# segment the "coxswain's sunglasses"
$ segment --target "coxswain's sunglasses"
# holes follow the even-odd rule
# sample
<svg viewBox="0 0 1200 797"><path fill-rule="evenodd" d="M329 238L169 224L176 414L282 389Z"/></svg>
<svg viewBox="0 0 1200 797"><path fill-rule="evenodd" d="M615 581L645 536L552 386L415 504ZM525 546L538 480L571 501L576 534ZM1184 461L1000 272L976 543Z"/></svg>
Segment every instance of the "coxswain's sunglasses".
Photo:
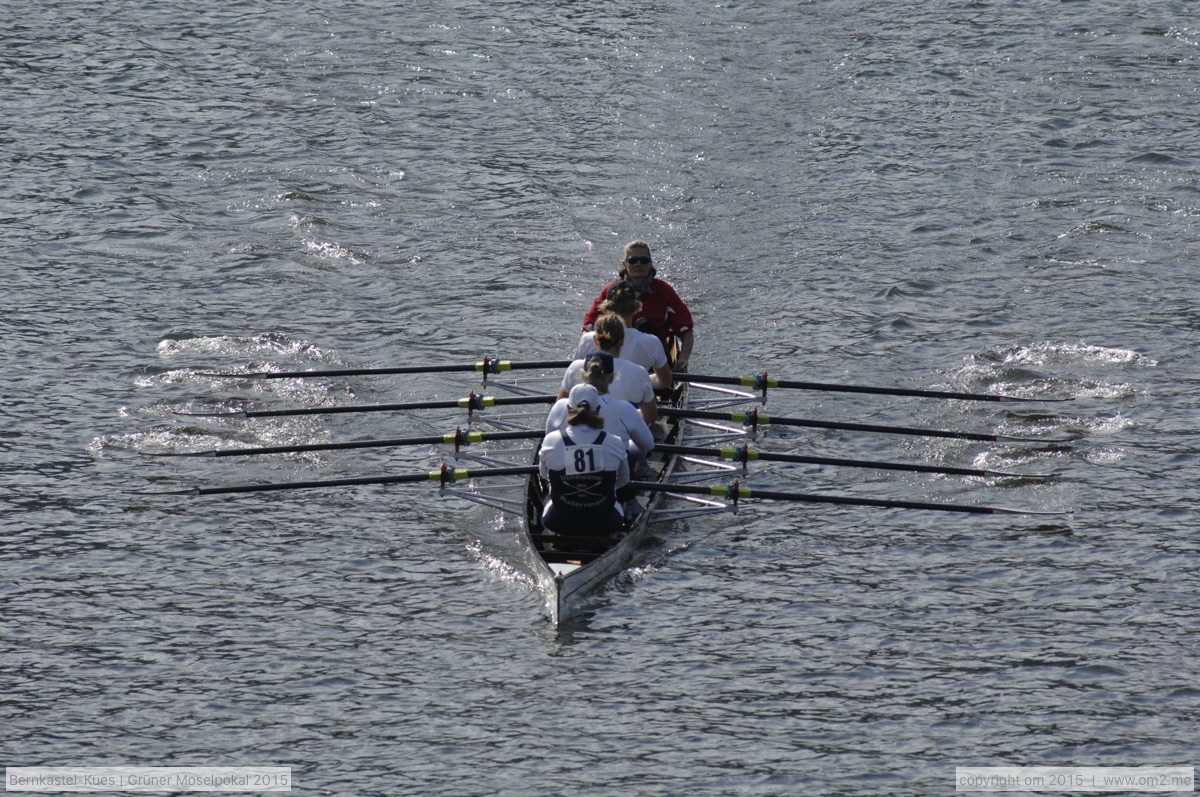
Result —
<svg viewBox="0 0 1200 797"><path fill-rule="evenodd" d="M631 265L651 264L653 262L651 257L628 257L625 262Z"/></svg>

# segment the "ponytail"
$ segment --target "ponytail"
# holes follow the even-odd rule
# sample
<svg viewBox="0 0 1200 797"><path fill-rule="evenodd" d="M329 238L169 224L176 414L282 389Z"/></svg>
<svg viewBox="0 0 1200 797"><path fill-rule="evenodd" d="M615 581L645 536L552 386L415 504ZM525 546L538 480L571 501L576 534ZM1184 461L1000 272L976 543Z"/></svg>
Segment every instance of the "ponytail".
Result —
<svg viewBox="0 0 1200 797"><path fill-rule="evenodd" d="M596 346L602 351L609 352L618 352L623 344L625 336L625 328L624 323L619 316L611 312L607 312L598 318L594 325Z"/></svg>
<svg viewBox="0 0 1200 797"><path fill-rule="evenodd" d="M636 290L629 282L622 281L613 285L607 292L605 300L600 304L600 311L604 313L611 312L623 318L634 314L642 307Z"/></svg>
<svg viewBox="0 0 1200 797"><path fill-rule="evenodd" d="M594 362L587 367L581 374L582 381L594 386L602 396L607 393L614 377L614 372L606 372L600 363Z"/></svg>
<svg viewBox="0 0 1200 797"><path fill-rule="evenodd" d="M573 409L569 409L568 414L567 423L572 426L582 424L584 424L594 429L602 429L604 426L604 421L598 411L590 407L589 403L585 402L578 407Z"/></svg>

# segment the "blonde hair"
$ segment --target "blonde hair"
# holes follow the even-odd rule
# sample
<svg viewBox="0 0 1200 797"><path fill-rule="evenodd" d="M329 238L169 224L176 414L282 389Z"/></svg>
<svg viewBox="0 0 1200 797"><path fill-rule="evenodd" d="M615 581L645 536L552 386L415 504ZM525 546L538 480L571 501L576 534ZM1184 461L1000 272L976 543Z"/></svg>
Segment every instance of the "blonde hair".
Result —
<svg viewBox="0 0 1200 797"><path fill-rule="evenodd" d="M610 352L619 351L624 342L625 334L625 326L621 318L613 312L606 312L595 321L594 331L595 344L601 351Z"/></svg>
<svg viewBox="0 0 1200 797"><path fill-rule="evenodd" d="M648 255L652 257L653 256L649 244L644 241L639 239L636 239L626 244L624 248L623 259L627 259L629 257L631 249L640 248L645 249Z"/></svg>

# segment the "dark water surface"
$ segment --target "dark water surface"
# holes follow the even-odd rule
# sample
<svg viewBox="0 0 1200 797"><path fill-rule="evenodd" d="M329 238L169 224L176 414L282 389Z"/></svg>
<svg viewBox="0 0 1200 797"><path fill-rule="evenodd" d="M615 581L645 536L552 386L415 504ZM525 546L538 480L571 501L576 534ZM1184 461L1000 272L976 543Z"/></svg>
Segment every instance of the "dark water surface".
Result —
<svg viewBox="0 0 1200 797"><path fill-rule="evenodd" d="M923 795L952 792L954 766L1198 764L1197 409L1199 324L1197 147L1200 29L1193 4L1096 2L510 3L46 2L20 2L0 34L4 310L0 327L5 376L0 416L4 765L292 766L300 794ZM991 404L773 391L768 410L781 415L1073 439L1064 445L988 444L775 428L758 445L781 451L1063 474L1058 480L957 478L802 466L759 466L751 486L1074 512L1068 516L986 516L747 502L739 512L659 527L656 545L576 622L556 634L515 558L512 522L419 485L201 498L140 496L125 491L405 472L437 462L434 448L227 460L150 458L142 453L440 433L462 420L450 412L244 420L185 419L174 412L461 397L478 384L454 375L239 383L200 375L211 368L366 366L566 357L584 308L634 236L653 242L660 271L688 298L700 328L692 371L1075 398L1070 404Z"/></svg>

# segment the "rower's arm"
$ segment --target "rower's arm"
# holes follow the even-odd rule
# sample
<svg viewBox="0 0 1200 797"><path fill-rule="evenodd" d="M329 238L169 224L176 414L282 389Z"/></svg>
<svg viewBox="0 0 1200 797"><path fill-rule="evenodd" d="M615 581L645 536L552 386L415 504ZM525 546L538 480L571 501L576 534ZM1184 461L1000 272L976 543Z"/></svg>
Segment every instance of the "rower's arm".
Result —
<svg viewBox="0 0 1200 797"><path fill-rule="evenodd" d="M664 365L654 369L652 382L655 390L661 390L670 388L673 383L673 378L671 368L669 364Z"/></svg>
<svg viewBox="0 0 1200 797"><path fill-rule="evenodd" d="M658 416L658 407L656 401L652 400L647 402L643 402L639 408L641 414L647 425L654 423Z"/></svg>
<svg viewBox="0 0 1200 797"><path fill-rule="evenodd" d="M678 341L679 349L674 366L674 369L678 371L686 371L694 343L694 334L691 329L678 335Z"/></svg>

